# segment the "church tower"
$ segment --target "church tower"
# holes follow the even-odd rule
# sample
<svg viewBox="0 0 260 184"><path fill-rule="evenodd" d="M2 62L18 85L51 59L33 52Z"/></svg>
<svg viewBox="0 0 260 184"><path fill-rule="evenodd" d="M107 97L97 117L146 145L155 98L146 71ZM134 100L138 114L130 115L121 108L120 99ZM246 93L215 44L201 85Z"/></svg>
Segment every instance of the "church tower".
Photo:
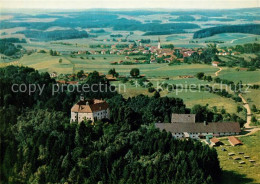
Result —
<svg viewBox="0 0 260 184"><path fill-rule="evenodd" d="M158 36L158 49L162 49L161 48L160 38Z"/></svg>

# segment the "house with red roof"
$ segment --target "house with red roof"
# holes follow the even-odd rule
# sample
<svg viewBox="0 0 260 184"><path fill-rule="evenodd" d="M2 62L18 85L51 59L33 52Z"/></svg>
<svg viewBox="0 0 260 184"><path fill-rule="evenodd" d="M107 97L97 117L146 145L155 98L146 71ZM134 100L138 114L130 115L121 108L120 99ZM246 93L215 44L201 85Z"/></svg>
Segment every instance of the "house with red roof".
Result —
<svg viewBox="0 0 260 184"><path fill-rule="evenodd" d="M97 99L87 100L82 96L80 97L80 101L75 104L71 109L71 122L77 122L79 123L85 120L97 121L102 119L107 118L109 119L109 107L107 102L102 100Z"/></svg>
<svg viewBox="0 0 260 184"><path fill-rule="evenodd" d="M220 63L216 61L213 61L212 64L212 66L218 67L218 66Z"/></svg>

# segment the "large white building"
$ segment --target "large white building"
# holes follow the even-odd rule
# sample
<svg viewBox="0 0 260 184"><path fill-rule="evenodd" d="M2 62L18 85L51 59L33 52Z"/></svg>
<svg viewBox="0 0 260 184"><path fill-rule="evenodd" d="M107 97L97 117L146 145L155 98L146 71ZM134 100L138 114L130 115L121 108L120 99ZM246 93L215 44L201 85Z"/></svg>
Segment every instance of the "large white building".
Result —
<svg viewBox="0 0 260 184"><path fill-rule="evenodd" d="M109 108L108 103L104 102L106 101L96 99L90 100L85 100L84 97L81 97L80 101L75 104L71 109L71 122L80 122L86 120L96 121L99 120L110 117L109 112Z"/></svg>
<svg viewBox="0 0 260 184"><path fill-rule="evenodd" d="M172 123L156 123L155 126L161 130L165 130L171 132L174 138L190 138L195 139L204 138L207 136L217 137L221 136L238 135L241 131L240 126L238 122L212 122L208 123L204 122L204 123L195 122L195 115L193 114L173 114L172 117Z"/></svg>

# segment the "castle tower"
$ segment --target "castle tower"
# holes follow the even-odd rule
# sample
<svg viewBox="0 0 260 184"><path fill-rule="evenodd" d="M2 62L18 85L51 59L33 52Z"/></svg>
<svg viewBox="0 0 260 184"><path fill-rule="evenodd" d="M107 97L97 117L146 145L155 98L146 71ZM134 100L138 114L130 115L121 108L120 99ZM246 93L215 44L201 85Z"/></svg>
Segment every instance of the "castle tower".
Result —
<svg viewBox="0 0 260 184"><path fill-rule="evenodd" d="M161 48L160 38L158 36L158 49L162 49Z"/></svg>

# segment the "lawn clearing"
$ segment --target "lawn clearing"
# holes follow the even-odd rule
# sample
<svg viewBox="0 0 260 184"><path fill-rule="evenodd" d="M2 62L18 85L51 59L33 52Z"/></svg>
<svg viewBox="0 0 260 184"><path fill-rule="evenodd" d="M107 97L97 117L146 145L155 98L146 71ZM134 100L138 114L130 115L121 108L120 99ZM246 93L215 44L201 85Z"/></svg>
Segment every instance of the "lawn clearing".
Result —
<svg viewBox="0 0 260 184"><path fill-rule="evenodd" d="M220 164L224 172L224 179L223 183L228 184L256 183L260 183L260 141L259 143L260 137L260 131L256 132L258 133L248 136L239 138L243 143L244 145L234 147L232 146L228 146L216 147L216 148L220 162ZM237 161L233 159L229 159L228 153L229 153L232 152L236 154L231 158L235 157L239 157L242 159ZM222 142L225 144L230 145L226 139L225 141ZM255 163L250 163L249 160L255 160ZM248 156L251 158L246 159L245 160L244 156ZM240 164L238 163L242 161L246 162L244 163L246 164ZM221 148L224 148L228 151L222 151ZM242 152L245 154L238 154L238 152Z"/></svg>
<svg viewBox="0 0 260 184"><path fill-rule="evenodd" d="M260 74L259 70L253 71L237 71L233 68L225 68L219 73L219 77L225 79L230 80L235 82L239 82L241 80L243 84L260 84Z"/></svg>
<svg viewBox="0 0 260 184"><path fill-rule="evenodd" d="M31 67L36 69L40 71L44 71L62 73L72 73L73 69L73 65L70 62L70 61L65 58L64 58L61 56L50 56L49 54L45 53L35 53L28 56L29 55L26 55L19 60L19 61L22 65ZM62 59L62 63L59 63L59 59Z"/></svg>

